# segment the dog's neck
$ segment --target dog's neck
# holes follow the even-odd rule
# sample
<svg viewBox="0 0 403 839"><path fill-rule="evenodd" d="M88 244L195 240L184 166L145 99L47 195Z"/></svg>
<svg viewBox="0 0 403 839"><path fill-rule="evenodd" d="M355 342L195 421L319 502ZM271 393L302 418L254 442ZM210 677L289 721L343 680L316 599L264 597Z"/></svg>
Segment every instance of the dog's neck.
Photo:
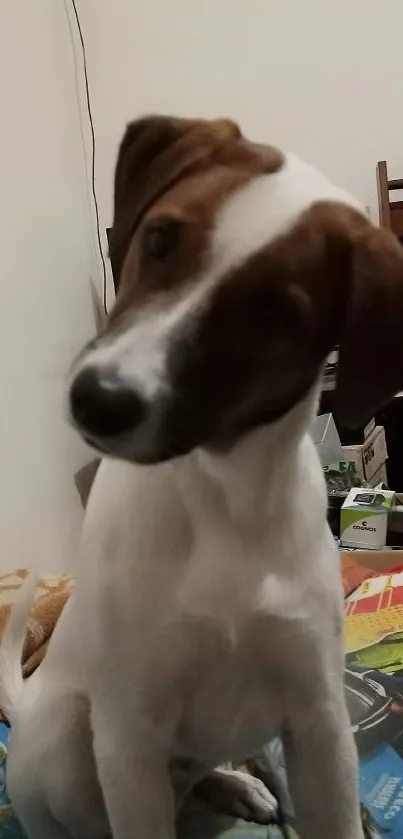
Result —
<svg viewBox="0 0 403 839"><path fill-rule="evenodd" d="M295 557L300 557L299 551L294 550L295 538L294 512L300 515L302 494L312 480L312 464L316 455L307 432L316 407L318 389L315 388L285 416L275 423L257 428L249 432L224 454L201 449L173 464L183 501L190 515L194 548L190 553L186 576L180 593L181 607L186 613L220 621L232 643L251 612L251 602L258 610L263 581L270 587L271 611L276 612L277 584L280 562L281 574L294 576ZM325 501L323 497L323 524L325 520ZM284 612L284 600L280 609Z"/></svg>
<svg viewBox="0 0 403 839"><path fill-rule="evenodd" d="M234 516L249 515L252 509L257 510L263 498L268 502L282 496L295 475L296 461L300 454L300 445L316 412L318 400L318 384L282 418L273 423L262 426L244 434L233 446L226 451L216 452L209 449L200 449L195 453L198 469L212 481L224 494L229 508Z"/></svg>

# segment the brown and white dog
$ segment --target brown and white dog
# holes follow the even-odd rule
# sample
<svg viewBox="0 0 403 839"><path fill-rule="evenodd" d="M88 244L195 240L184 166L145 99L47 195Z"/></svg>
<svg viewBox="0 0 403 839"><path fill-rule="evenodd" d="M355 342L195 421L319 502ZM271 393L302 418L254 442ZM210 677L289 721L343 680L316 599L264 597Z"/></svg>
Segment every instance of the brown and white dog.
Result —
<svg viewBox="0 0 403 839"><path fill-rule="evenodd" d="M275 149L248 142L233 123L151 117L131 124L126 131L117 162L111 254L119 282L116 304L104 333L86 348L75 365L70 388L71 416L81 435L107 456L97 474L84 525L83 554L76 590L57 627L44 664L22 689L18 654L27 613L23 602L14 616L1 655L1 701L13 720L8 774L12 799L32 839L54 836L100 839L110 828L115 839L174 839L176 806L186 792L224 760L243 759L276 734L282 735L300 839L360 839L362 835L357 794L356 755L346 710L343 686L342 600L337 557L326 521L326 494L322 473L308 429L316 408L323 360L335 344L340 344L338 405L345 422L363 419L403 385L400 326L403 297L403 251L391 235L372 226L355 201L311 167ZM237 812L264 821L272 814L272 801L262 788L223 774L210 776L203 789ZM186 770L182 786L172 766Z"/></svg>

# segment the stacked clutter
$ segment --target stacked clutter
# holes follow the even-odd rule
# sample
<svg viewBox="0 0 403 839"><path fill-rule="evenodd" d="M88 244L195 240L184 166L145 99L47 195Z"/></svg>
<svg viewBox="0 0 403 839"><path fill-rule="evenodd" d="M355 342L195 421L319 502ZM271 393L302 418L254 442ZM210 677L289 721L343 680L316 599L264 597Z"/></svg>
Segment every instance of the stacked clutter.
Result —
<svg viewBox="0 0 403 839"><path fill-rule="evenodd" d="M367 424L357 429L344 428L336 421L337 431L344 453L336 460L354 464L355 473L359 483L375 487L382 483L387 485L387 478L386 461L388 456L386 442L385 431L382 426L376 426L374 417ZM334 409L333 393L336 387L338 360L338 351L337 346L328 357L324 369L322 388L322 395L326 398L322 410L329 412ZM323 465L328 466L329 462Z"/></svg>
<svg viewBox="0 0 403 839"><path fill-rule="evenodd" d="M373 419L367 425L360 430L360 435L362 439L350 445L344 445L343 436L341 440L343 448L344 457L347 462L354 464L356 474L359 479L373 487L383 484L387 485L387 480L386 461L388 456L386 442L384 427L375 425L375 420Z"/></svg>
<svg viewBox="0 0 403 839"><path fill-rule="evenodd" d="M374 549L382 548L386 544L388 528L395 494L387 489L386 461L387 452L384 428L376 425L374 418L363 427L354 431L353 437L347 430L344 439L340 439L343 429L337 428L331 413L316 417L311 428L311 434L315 443L325 474L328 494L328 521L336 539L341 539L343 545L355 548L363 547Z"/></svg>

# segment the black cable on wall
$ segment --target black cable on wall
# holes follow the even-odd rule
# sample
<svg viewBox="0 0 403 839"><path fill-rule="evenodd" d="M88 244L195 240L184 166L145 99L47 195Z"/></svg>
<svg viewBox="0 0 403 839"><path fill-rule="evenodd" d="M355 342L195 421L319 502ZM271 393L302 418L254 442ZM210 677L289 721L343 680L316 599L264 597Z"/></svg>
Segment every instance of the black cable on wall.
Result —
<svg viewBox="0 0 403 839"><path fill-rule="evenodd" d="M93 201L94 205L96 222L97 242L102 263L103 277L103 305L105 313L108 314L107 305L107 272L105 259L102 246L100 227L99 209L96 191L95 176L95 162L96 150L95 135L90 96L86 54L86 50L79 16L75 0L71 0L71 4L76 22L82 53L87 111L91 133L91 185Z"/></svg>

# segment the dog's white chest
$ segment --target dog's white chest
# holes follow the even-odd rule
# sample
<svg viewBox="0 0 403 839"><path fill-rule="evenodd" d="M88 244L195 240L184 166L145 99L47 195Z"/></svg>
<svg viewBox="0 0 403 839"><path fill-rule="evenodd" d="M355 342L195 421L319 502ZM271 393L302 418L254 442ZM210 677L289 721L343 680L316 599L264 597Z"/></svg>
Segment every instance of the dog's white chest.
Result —
<svg viewBox="0 0 403 839"><path fill-rule="evenodd" d="M276 667L273 649L280 639L270 638L268 622L259 620L243 632L242 636L233 641L230 633L218 626L200 623L198 637L189 661L185 689L176 739L175 747L180 755L196 758L204 763L212 765L226 759L241 759L246 754L250 754L280 730L282 721L282 699L279 692L270 688L270 667Z"/></svg>
<svg viewBox="0 0 403 839"><path fill-rule="evenodd" d="M281 508L275 508L265 492L249 491L247 479L238 482L235 493L225 490L233 485L230 474L223 491L221 476L197 471L198 463L181 466L180 474L168 468L135 473L121 464L107 464L86 518L87 543L83 574L81 614L85 615L85 633L92 691L105 694L116 677L117 657L122 660L119 667L121 692L126 696L132 714L150 713L168 733L174 756L197 759L211 764L250 753L280 729L283 714L282 657L290 658L290 649L284 650L284 637L290 634L290 624L299 631L307 621L310 606L303 593L310 571L301 572L301 555L316 563L311 524L307 522L297 483L310 481L313 509L324 510L322 476L316 486L316 459L310 472L311 443L307 441L308 470L293 470L292 494L284 492ZM105 661L105 645L116 651L113 662ZM255 457L258 473L261 457Z"/></svg>

